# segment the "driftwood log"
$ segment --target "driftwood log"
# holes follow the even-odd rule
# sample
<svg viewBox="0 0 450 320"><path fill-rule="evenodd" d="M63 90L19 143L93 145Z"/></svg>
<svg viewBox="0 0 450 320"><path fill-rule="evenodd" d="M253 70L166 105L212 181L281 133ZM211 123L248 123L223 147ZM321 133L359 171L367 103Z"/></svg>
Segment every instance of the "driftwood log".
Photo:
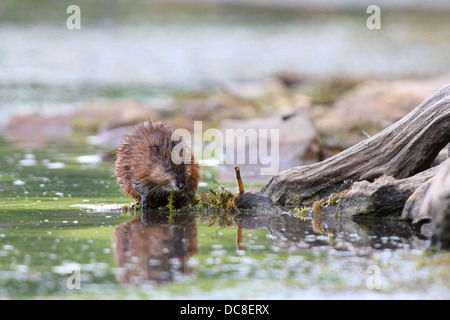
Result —
<svg viewBox="0 0 450 320"><path fill-rule="evenodd" d="M413 110L406 116L377 134L347 149L331 158L315 164L293 168L277 173L261 191L264 194L268 195L275 204L283 206L301 206L310 205L315 201L323 199L334 193L338 193L351 188L341 201L340 213L344 215L356 215L361 213L375 215L393 214L400 215L407 199L420 185L427 182L435 174L435 169L428 170L438 154L450 142L450 85L446 85L436 92ZM357 203L362 200L366 201L364 205Z"/></svg>

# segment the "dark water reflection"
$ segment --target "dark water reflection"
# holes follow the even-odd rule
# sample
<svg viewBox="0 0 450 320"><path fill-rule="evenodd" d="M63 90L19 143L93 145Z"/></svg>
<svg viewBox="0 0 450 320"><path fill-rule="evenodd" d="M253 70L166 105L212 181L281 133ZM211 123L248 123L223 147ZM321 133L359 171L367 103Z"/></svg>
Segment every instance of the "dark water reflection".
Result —
<svg viewBox="0 0 450 320"><path fill-rule="evenodd" d="M356 221L349 219L340 219L334 216L318 215L305 219L286 214L251 214L225 215L220 217L219 221L233 220L227 224L236 227L236 254L245 254L246 247L242 242L242 230L268 230L267 238L273 243L271 247L267 249L268 253L281 252L321 251L327 253L359 254L369 255L382 249L398 250L423 249L427 248L427 239L413 230L408 223L399 221L372 220ZM161 284L183 279L194 274L194 269L189 263L189 259L199 253L197 234L197 227L198 217L192 214L175 216L173 221L169 223L166 216L152 212L142 213L141 219L133 219L119 225L115 228L114 235L115 259L120 271L116 275L117 280L123 284L135 286Z"/></svg>

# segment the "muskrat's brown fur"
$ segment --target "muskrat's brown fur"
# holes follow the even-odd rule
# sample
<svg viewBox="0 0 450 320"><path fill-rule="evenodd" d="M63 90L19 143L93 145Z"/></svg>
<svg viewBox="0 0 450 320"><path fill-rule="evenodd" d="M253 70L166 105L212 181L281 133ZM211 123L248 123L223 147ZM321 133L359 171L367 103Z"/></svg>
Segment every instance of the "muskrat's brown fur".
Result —
<svg viewBox="0 0 450 320"><path fill-rule="evenodd" d="M115 172L117 183L125 194L136 200L141 202L142 208L167 206L170 193L174 193L174 206L178 208L187 205L196 193L199 179L199 166L195 162L192 153L189 161L184 161L179 164L174 163L171 156L173 148L183 140L172 136L174 130L164 122L154 122L150 121L136 125L125 138L122 144L116 151ZM183 150L178 154L183 157ZM189 149L184 145L184 151Z"/></svg>

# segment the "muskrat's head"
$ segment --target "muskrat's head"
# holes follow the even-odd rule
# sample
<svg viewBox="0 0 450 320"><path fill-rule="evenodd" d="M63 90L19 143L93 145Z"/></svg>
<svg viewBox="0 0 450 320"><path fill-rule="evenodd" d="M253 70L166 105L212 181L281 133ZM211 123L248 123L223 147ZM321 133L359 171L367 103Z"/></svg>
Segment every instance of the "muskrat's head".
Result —
<svg viewBox="0 0 450 320"><path fill-rule="evenodd" d="M177 165L173 164L168 164L165 168L164 179L161 180L161 186L165 191L172 192L176 192L181 191L186 188L186 175L185 168L184 164Z"/></svg>
<svg viewBox="0 0 450 320"><path fill-rule="evenodd" d="M188 170L187 166L182 162L178 164L173 162L172 157L172 150L177 144L177 142L172 142L162 145L153 145L150 149L150 157L152 164L150 182L151 180L155 188L161 188L157 191L174 192L179 192L183 190L187 187L186 174Z"/></svg>

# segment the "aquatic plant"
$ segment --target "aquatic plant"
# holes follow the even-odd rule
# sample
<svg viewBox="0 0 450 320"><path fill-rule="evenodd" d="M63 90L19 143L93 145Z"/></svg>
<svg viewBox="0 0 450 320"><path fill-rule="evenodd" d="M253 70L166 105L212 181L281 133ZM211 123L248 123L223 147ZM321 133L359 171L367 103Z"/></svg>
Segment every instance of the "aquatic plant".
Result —
<svg viewBox="0 0 450 320"><path fill-rule="evenodd" d="M292 211L294 217L299 218L302 220L309 220L310 218L310 216L308 214L308 207L304 206L305 207L298 208L294 208Z"/></svg>
<svg viewBox="0 0 450 320"><path fill-rule="evenodd" d="M348 192L351 189L347 189L343 191L338 193L334 193L330 195L326 198L320 200L314 201L312 207L302 206L304 207L298 208L299 207L294 208L291 212L294 217L302 218L303 219L307 219L307 217L306 216L310 209L315 215L320 214L320 211L322 207L326 205L331 206L336 206L337 204L337 210L339 207L341 202L340 201Z"/></svg>
<svg viewBox="0 0 450 320"><path fill-rule="evenodd" d="M202 193L198 199L198 201L195 207L202 210L214 211L215 210L231 212L236 211L235 200L239 195L233 193L224 187L215 179L214 182L220 188L216 189L210 189L208 193Z"/></svg>
<svg viewBox="0 0 450 320"><path fill-rule="evenodd" d="M167 199L168 199L168 205L167 203L166 207L169 211L169 215L168 220L169 223L173 223L173 214L175 209L174 204L174 192L171 192Z"/></svg>

